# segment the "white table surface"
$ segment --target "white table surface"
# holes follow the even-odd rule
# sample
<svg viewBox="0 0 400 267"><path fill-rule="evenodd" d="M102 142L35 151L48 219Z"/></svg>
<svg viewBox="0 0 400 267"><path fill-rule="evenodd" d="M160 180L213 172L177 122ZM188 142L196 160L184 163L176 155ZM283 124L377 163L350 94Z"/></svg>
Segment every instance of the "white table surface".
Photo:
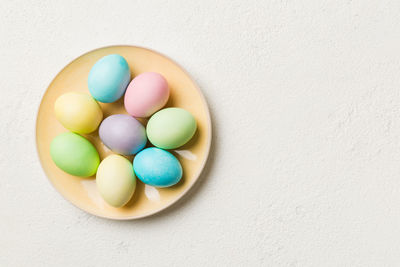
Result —
<svg viewBox="0 0 400 267"><path fill-rule="evenodd" d="M240 1L236 0L212 1L2 1L0 11L0 266L399 266L400 259L400 2L379 0L363 1ZM129 44L149 47L168 55L182 65L196 80L205 94L211 110L214 129L214 141L210 160L200 181L187 197L162 214L141 220L120 222L97 218L76 208L63 199L49 184L38 162L34 137L36 112L45 89L61 68L76 57L92 49L113 44Z"/></svg>

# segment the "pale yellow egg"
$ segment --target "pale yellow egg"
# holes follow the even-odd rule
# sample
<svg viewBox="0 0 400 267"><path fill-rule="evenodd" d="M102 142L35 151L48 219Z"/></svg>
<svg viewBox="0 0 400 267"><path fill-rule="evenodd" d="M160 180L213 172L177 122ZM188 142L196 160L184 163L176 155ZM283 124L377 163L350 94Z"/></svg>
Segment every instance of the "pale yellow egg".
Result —
<svg viewBox="0 0 400 267"><path fill-rule="evenodd" d="M62 95L58 97L55 103L55 114L57 119L64 127L73 132L84 134L93 132L97 129L103 117L102 111L97 101L92 98L89 94L80 93L76 92L71 92Z"/></svg>
<svg viewBox="0 0 400 267"><path fill-rule="evenodd" d="M96 179L97 187L103 199L110 205L116 207L120 207L126 204L132 197L135 191L136 187L136 177L134 173L132 163L127 159L122 156L113 154L105 158L100 164L97 170Z"/></svg>

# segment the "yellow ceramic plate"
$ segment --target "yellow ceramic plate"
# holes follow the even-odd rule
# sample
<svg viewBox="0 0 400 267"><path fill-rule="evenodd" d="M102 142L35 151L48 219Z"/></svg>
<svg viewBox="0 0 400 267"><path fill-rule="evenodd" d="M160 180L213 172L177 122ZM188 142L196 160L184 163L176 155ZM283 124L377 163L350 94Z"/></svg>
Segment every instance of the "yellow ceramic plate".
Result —
<svg viewBox="0 0 400 267"><path fill-rule="evenodd" d="M89 213L99 216L112 219L133 219L140 218L154 214L170 206L184 195L194 184L198 178L206 162L211 142L211 126L208 108L202 93L194 82L185 71L170 59L158 53L148 49L132 46L111 46L89 52L76 59L65 67L52 81L44 95L37 115L36 132L37 149L42 166L48 178L57 190L68 200L76 206ZM95 177L83 178L72 176L58 169L51 159L49 151L51 140L59 134L68 131L55 119L54 108L54 103L58 96L67 92L74 91L89 93L87 85L87 78L90 70L97 60L108 54L119 54L126 59L130 67L133 77L143 72L150 71L160 72L167 80L170 88L170 98L167 104L168 107L181 107L191 112L196 119L198 126L197 132L191 141L179 149L171 151L181 162L183 169L183 179L176 185L169 188L156 188L145 185L139 181L134 196L128 204L121 208L113 208L103 201L96 188ZM105 117L115 114L127 114L123 107L123 96L118 102L107 104L100 103ZM112 153L101 143L97 131L86 136L96 147L102 159ZM148 121L142 120L143 125ZM134 157L128 157L131 161Z"/></svg>

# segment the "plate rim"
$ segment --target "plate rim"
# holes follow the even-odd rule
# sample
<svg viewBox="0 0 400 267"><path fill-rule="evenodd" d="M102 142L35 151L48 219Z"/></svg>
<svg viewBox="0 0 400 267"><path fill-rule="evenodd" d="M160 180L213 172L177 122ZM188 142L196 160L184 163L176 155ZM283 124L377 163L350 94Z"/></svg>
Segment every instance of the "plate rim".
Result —
<svg viewBox="0 0 400 267"><path fill-rule="evenodd" d="M121 45L109 45L96 48L86 52L74 58L59 71L56 74L52 79L42 94L39 105L36 111L35 120L35 138L36 154L43 172L46 178L56 192L57 192L68 202L80 210L97 217L113 220L123 221L140 219L154 215L163 211L174 205L188 193L194 186L199 179L208 161L212 140L212 125L209 107L204 94L190 74L179 64L174 60L162 53L147 47L135 45L128 45L125 44ZM200 96L201 100L205 107L208 130L207 132L208 136L206 143L206 149L204 158L200 165L198 171L194 174L194 178L188 186L172 201L169 204L154 210L150 212L139 215L123 217L117 217L101 215L91 211L86 210L70 199L56 188L53 182L49 177L44 167L39 153L38 138L37 131L38 133L38 118L43 99L51 85L61 72L79 58L95 51L113 47L129 47L143 49L159 55L165 58L174 64L190 79Z"/></svg>

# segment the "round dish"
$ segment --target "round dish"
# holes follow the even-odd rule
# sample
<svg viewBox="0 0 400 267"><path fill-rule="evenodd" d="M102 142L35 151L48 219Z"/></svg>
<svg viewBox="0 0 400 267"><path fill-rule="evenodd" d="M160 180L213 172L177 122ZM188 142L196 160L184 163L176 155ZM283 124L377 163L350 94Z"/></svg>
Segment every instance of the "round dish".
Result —
<svg viewBox="0 0 400 267"><path fill-rule="evenodd" d="M40 161L46 175L57 191L73 204L79 208L94 215L110 219L125 220L141 218L157 213L173 204L183 196L195 183L205 165L209 152L211 141L211 122L208 107L203 95L195 83L183 69L170 59L154 51L144 48L133 46L110 46L91 51L74 60L58 73L47 89L42 99L37 116L36 127L36 139L37 149ZM54 103L57 97L67 92L84 92L89 94L87 83L88 75L91 68L97 60L108 54L119 54L125 58L130 66L132 77L144 72L150 71L159 72L167 79L170 90L170 97L165 107L181 107L192 113L196 119L198 128L194 137L186 144L178 149L170 150L181 162L183 169L183 178L177 185L167 188L157 188L146 185L137 180L137 187L133 197L127 205L121 208L114 208L105 203L98 192L95 181L95 176L88 178L83 178L72 176L58 169L52 160L49 152L51 140L60 133L68 131L56 120L54 112ZM114 114L127 114L124 108L123 97L115 103L100 103L105 118ZM102 144L97 129L94 133L83 135L95 145L102 159L113 153ZM148 123L146 119L139 119L144 124ZM132 161L134 156L126 157ZM151 145L148 141L147 146Z"/></svg>

